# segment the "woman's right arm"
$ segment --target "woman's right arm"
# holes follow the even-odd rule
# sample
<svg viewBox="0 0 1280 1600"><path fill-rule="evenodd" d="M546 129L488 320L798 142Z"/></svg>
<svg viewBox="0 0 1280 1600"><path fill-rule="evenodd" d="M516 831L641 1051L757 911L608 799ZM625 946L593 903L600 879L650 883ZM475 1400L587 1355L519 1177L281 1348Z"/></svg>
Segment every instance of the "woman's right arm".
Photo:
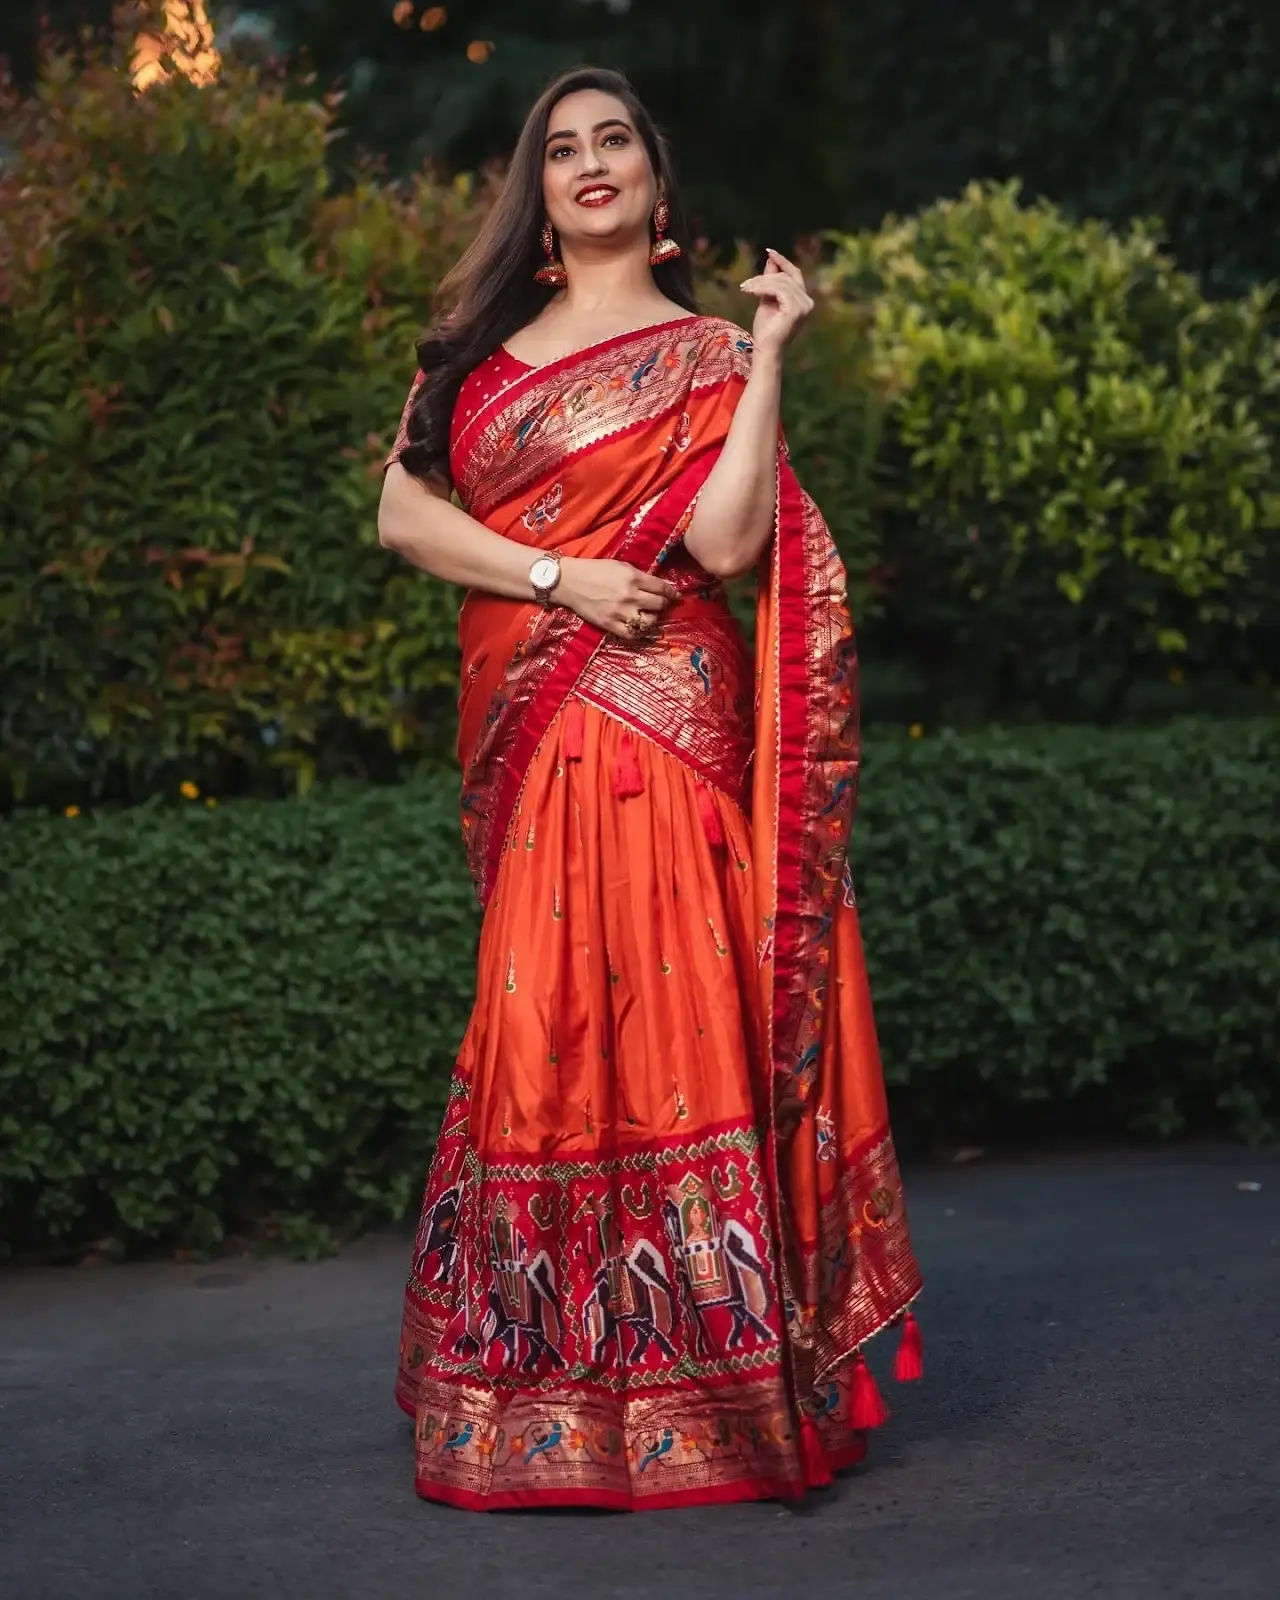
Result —
<svg viewBox="0 0 1280 1600"><path fill-rule="evenodd" d="M527 602L534 598L529 569L541 552L536 548L501 536L451 503L445 483L435 480L429 488L394 461L386 470L378 517L379 542L422 570L449 583ZM675 586L623 562L564 557L554 599L597 627L621 637L632 637L628 622L640 611L657 618L677 597Z"/></svg>
<svg viewBox="0 0 1280 1600"><path fill-rule="evenodd" d="M447 487L437 479L430 488L395 462L386 471L378 516L379 542L420 569L444 581L514 599L529 600L533 595L529 572L538 551L499 535L452 504Z"/></svg>

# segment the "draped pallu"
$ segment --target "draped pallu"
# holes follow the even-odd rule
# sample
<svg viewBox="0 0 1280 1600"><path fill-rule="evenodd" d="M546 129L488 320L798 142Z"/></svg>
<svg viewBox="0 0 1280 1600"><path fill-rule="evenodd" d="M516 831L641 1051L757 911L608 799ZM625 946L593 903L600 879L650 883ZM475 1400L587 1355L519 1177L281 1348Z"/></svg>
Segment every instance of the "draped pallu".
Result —
<svg viewBox="0 0 1280 1600"><path fill-rule="evenodd" d="M858 775L857 665L841 563L823 520L779 448L776 533L761 563L754 662L720 586L692 561L681 542L750 370L751 340L731 323L693 317L605 342L536 370L499 351L462 385L450 440L454 485L472 517L534 549L623 560L673 581L680 593L656 637L635 645L610 638L570 613L472 592L461 610L460 748L463 834L484 912L475 1000L427 1187L407 1285L397 1395L415 1422L418 1492L477 1509L550 1503L640 1508L798 1495L864 1455L866 1426L882 1416L859 1346L902 1314L919 1289L891 1137L847 853Z"/></svg>

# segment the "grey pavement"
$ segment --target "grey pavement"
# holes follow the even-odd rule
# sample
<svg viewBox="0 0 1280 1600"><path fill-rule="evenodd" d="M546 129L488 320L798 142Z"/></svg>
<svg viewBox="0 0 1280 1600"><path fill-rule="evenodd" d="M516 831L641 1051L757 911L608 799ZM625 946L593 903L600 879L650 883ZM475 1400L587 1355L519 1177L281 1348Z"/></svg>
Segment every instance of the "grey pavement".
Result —
<svg viewBox="0 0 1280 1600"><path fill-rule="evenodd" d="M316 1266L250 1261L0 1271L0 1595L6 1600L383 1600L698 1597L856 1597L861 1600L1072 1600L1095 1596L1277 1600L1280 1589L1280 1158L1241 1151L1078 1155L908 1172L909 1198L928 1289L920 1307L928 1363L925 1383L889 1391L896 1415L874 1441L869 1463L796 1511L768 1505L625 1516L567 1511L477 1515L422 1503L413 1495L410 1429L390 1397L406 1239L382 1234ZM884 1376L892 1353L888 1344L872 1356Z"/></svg>

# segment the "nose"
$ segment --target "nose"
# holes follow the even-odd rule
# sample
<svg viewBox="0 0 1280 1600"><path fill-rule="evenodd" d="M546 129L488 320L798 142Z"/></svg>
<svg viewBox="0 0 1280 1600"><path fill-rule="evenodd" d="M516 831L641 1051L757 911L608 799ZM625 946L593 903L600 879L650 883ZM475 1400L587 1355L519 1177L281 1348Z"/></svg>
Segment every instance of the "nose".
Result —
<svg viewBox="0 0 1280 1600"><path fill-rule="evenodd" d="M580 163L580 173L582 177L598 177L608 170L601 152L596 148L589 146L584 150Z"/></svg>

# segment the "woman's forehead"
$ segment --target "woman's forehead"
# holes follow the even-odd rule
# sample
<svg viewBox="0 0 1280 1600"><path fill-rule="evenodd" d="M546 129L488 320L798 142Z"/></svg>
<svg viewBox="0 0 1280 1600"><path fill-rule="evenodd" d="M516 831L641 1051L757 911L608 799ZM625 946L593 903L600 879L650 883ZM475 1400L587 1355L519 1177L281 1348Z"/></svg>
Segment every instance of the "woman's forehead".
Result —
<svg viewBox="0 0 1280 1600"><path fill-rule="evenodd" d="M548 121L548 133L572 133L580 137L589 134L598 123L611 120L621 120L632 127L632 119L626 107L618 97L596 89L584 89L568 94L553 106Z"/></svg>

